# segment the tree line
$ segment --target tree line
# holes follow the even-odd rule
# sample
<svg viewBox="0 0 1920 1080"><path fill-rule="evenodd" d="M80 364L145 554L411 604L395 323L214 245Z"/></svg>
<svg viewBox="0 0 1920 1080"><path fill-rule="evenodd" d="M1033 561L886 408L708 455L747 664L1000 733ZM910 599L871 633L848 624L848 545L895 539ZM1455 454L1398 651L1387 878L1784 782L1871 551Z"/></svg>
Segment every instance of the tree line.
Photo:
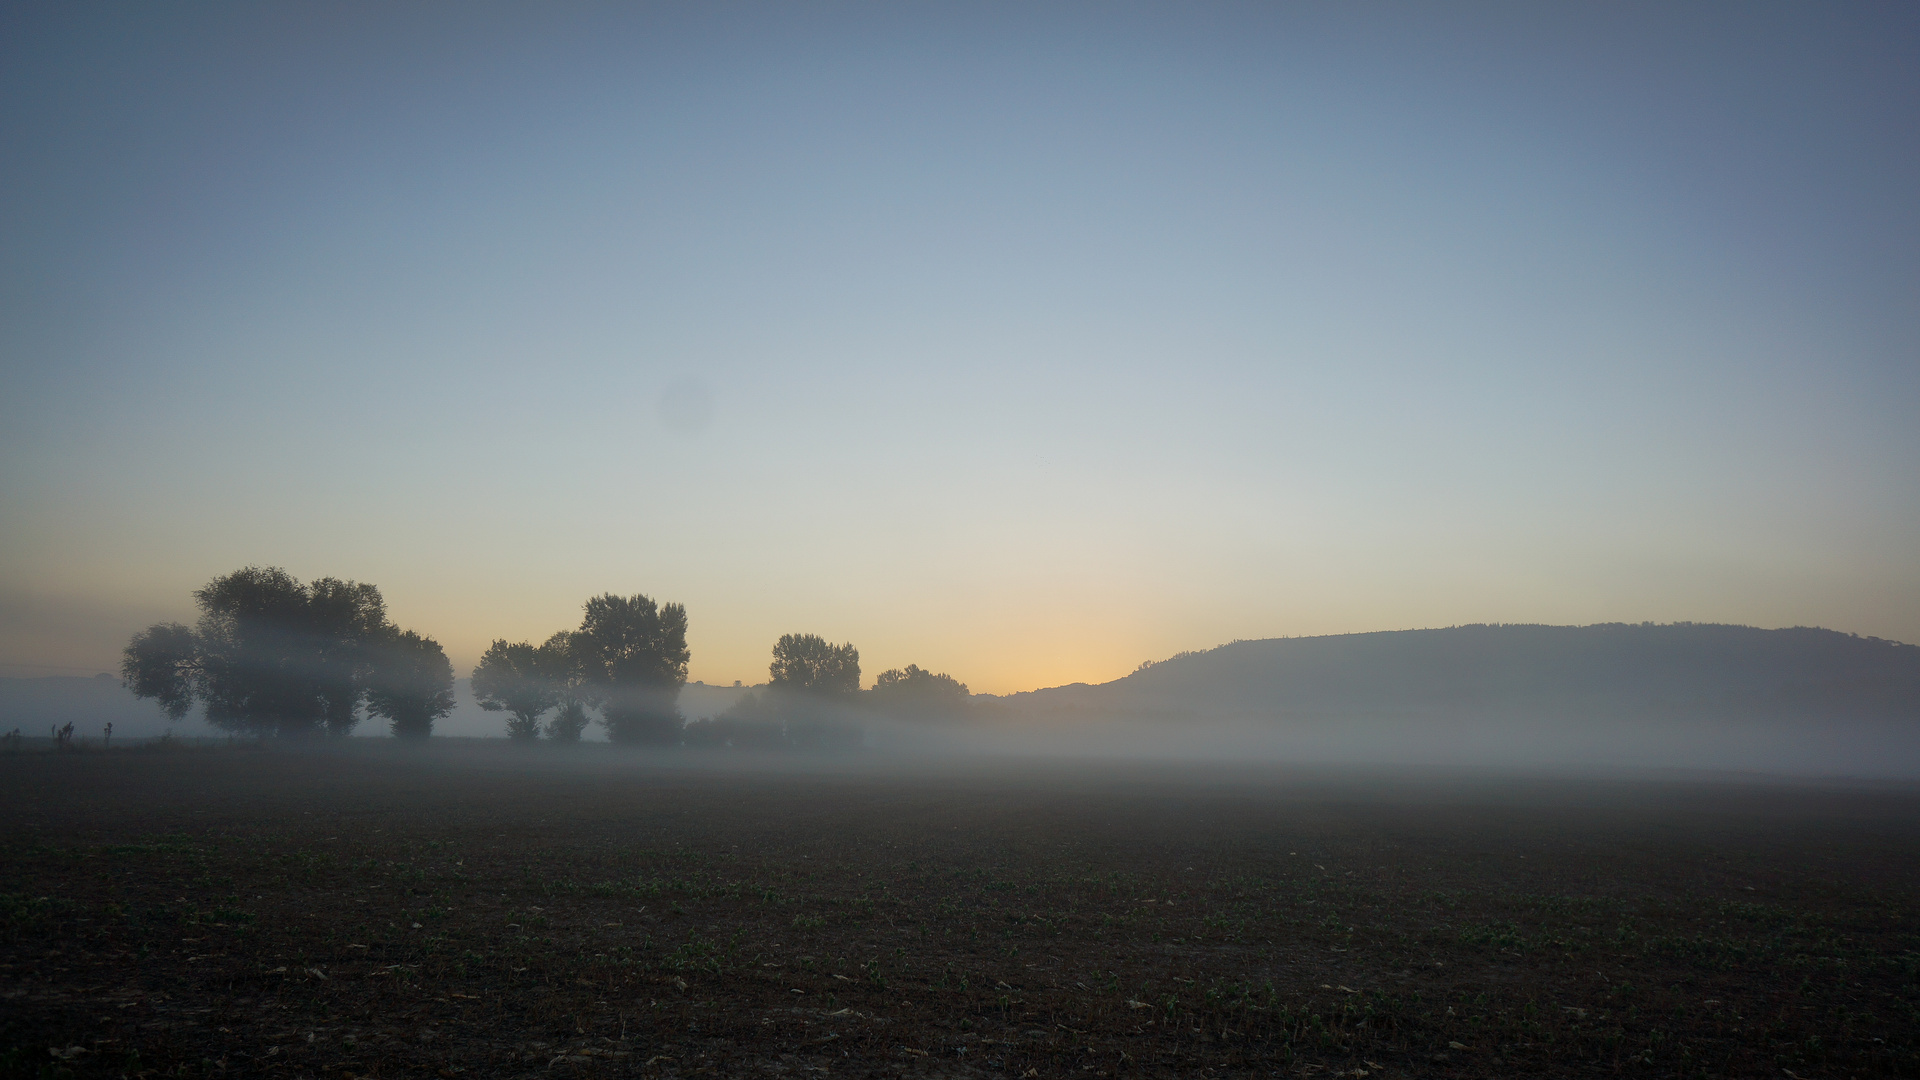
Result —
<svg viewBox="0 0 1920 1080"><path fill-rule="evenodd" d="M863 692L857 648L809 634L785 634L774 644L766 693L748 694L723 714L687 724L677 705L689 668L685 606L610 593L587 600L578 629L558 631L541 644L494 640L471 673L471 687L482 709L505 713L506 735L516 741L578 742L596 712L610 742L777 748L831 748L859 742L864 717L877 713L912 720L948 720L965 716L969 694L963 682L912 665L883 673ZM233 733L288 738L349 735L364 718L384 718L398 738L426 738L454 706L453 669L438 642L392 624L377 586L326 577L304 584L282 569L249 567L215 579L192 594L202 613L195 626L159 622L133 636L123 653L122 680L138 697L153 699L176 721L199 702L210 725Z"/></svg>
<svg viewBox="0 0 1920 1080"><path fill-rule="evenodd" d="M155 699L170 718L178 720L198 701L211 725L231 732L266 736L347 735L367 716L387 719L396 738L423 738L454 706L452 667L437 641L395 626L387 617L383 598L376 586L326 577L304 585L280 568L249 567L215 579L192 594L202 613L195 626L160 622L136 634L123 652L122 680L138 697Z"/></svg>
<svg viewBox="0 0 1920 1080"><path fill-rule="evenodd" d="M505 712L508 737L526 742L544 734L553 741L577 742L589 722L588 708L597 709L610 742L645 744L677 744L684 723L676 702L685 681L690 654L686 643L687 615L683 604L658 605L647 596L607 594L587 600L579 629L555 633L541 645L494 640L472 673L472 689L482 709Z"/></svg>

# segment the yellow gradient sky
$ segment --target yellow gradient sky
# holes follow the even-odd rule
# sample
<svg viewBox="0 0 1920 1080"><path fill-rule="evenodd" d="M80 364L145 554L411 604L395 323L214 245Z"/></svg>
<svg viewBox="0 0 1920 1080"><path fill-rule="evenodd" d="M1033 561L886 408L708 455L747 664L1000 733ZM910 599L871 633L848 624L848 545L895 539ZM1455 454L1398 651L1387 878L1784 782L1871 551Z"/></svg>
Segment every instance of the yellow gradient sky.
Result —
<svg viewBox="0 0 1920 1080"><path fill-rule="evenodd" d="M1904 8L1727 7L969 6L584 9L55 8L9 13L0 51L0 385L0 676L110 671L127 636L154 619L191 619L190 590L247 563L378 583L399 623L440 639L463 671L493 637L544 639L599 591L640 592L689 606L694 679L759 681L777 635L808 631L860 646L866 675L913 661L993 693L1122 676L1140 661L1227 640L1480 622L1710 621L1828 627L1920 642L1920 34Z"/></svg>

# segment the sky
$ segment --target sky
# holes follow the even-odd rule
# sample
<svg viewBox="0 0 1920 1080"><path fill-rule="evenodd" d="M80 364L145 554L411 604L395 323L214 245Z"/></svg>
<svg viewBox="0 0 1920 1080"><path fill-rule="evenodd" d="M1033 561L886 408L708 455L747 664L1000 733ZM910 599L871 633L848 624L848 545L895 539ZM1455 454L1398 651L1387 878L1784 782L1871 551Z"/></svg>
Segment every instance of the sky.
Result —
<svg viewBox="0 0 1920 1080"><path fill-rule="evenodd" d="M1144 660L1240 639L1496 622L1704 621L1836 629L1920 643L1920 10L1903 4L1090 4L282 5L8 4L0 27L0 676L113 671L128 636L153 620L192 620L191 590L246 564L377 583L396 622L441 640L461 671L495 638L543 640L603 591L686 604L693 679L763 681L772 641L790 631L856 643L867 675L914 662L993 693L1120 677Z"/></svg>

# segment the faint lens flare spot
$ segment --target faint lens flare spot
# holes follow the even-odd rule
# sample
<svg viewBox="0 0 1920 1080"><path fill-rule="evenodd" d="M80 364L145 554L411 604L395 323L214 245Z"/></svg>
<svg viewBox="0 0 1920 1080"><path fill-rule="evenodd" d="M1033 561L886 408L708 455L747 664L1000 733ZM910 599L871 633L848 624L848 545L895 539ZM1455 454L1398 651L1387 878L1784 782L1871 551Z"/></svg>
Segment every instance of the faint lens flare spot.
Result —
<svg viewBox="0 0 1920 1080"><path fill-rule="evenodd" d="M707 383L698 377L684 377L675 380L664 389L659 398L658 409L661 420L668 428L684 434L699 434L711 425L713 410L713 395Z"/></svg>

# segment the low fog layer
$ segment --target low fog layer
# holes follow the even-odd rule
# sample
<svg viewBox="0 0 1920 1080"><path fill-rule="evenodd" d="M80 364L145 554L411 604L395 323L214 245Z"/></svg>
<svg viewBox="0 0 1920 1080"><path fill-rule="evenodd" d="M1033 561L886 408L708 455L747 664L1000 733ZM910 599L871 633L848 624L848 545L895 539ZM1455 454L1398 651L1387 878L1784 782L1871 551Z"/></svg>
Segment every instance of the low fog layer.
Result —
<svg viewBox="0 0 1920 1080"><path fill-rule="evenodd" d="M24 736L47 738L50 728L73 722L77 737L99 742L104 724L114 723L115 738L154 738L169 732L185 738L226 738L229 734L206 723L203 708L195 705L179 723L170 722L155 702L137 699L110 672L91 677L0 677L0 733L19 729ZM434 723L435 736L494 738L503 737L503 714L481 709L473 693L470 679L454 681L454 711ZM678 704L689 720L719 714L734 704L745 693L765 687L725 687L689 682L681 690ZM586 741L605 741L604 729L596 722L582 734ZM360 737L387 737L382 725L363 723Z"/></svg>
<svg viewBox="0 0 1920 1080"><path fill-rule="evenodd" d="M1488 626L1239 642L1154 663L1109 684L1067 686L1005 696L975 695L966 719L906 722L867 708L847 713L865 732L855 753L871 756L993 755L1244 760L1507 768L1662 767L1859 776L1920 776L1920 648L1825 630L1680 625ZM0 679L0 728L41 736L70 719L81 736L97 740L109 720L121 738L151 737L168 729L164 715L105 675L95 678ZM440 736L499 737L503 717L478 708L466 679L456 685L457 708L434 727ZM680 691L679 710L690 721L723 715L756 688L689 684ZM173 729L184 735L215 735L195 711ZM587 738L604 738L596 723Z"/></svg>
<svg viewBox="0 0 1920 1080"><path fill-rule="evenodd" d="M1027 746L1064 754L1094 744L1118 756L1268 757L1292 760L1509 766L1574 765L1666 766L1871 775L1920 775L1920 647L1812 628L1773 630L1707 624L1610 625L1582 627L1484 626L1240 642L1155 663L1112 683L1061 687L979 701L983 711Z"/></svg>

